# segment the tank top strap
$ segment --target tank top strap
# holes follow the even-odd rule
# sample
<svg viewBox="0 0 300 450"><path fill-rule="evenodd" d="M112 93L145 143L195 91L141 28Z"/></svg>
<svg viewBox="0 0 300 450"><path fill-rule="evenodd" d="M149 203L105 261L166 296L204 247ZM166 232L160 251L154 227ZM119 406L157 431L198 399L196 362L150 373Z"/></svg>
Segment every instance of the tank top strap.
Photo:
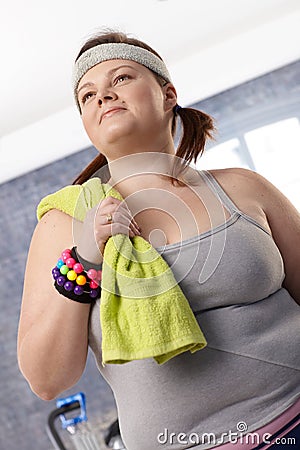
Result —
<svg viewBox="0 0 300 450"><path fill-rule="evenodd" d="M237 212L241 214L241 212L236 205L235 205L227 194L220 185L215 178L209 171L205 170L198 170L198 172L206 184L212 191L217 197L219 197L223 205L232 213Z"/></svg>

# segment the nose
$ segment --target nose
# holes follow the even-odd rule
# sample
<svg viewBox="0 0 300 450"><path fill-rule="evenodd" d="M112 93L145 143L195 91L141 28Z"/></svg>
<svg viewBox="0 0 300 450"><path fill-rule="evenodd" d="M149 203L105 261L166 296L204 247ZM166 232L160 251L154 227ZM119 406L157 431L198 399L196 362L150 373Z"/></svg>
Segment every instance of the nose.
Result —
<svg viewBox="0 0 300 450"><path fill-rule="evenodd" d="M98 96L98 105L101 106L102 106L102 104L108 101L114 100L118 97L117 96L114 92L106 92L105 94L103 93L99 93Z"/></svg>

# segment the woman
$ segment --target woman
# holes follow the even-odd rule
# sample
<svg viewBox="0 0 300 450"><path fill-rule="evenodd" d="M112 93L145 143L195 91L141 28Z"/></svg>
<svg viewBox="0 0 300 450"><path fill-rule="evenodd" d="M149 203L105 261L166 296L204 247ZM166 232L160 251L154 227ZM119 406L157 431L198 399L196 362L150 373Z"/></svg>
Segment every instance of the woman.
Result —
<svg viewBox="0 0 300 450"><path fill-rule="evenodd" d="M92 348L99 369L112 388L117 404L122 435L128 450L164 448L211 448L234 440L230 433L258 432L259 439L253 443L225 444L224 448L251 448L272 442L271 435L282 435L297 425L296 417L299 410L299 362L300 276L300 215L283 194L261 176L251 171L238 168L197 172L188 165L203 152L206 139L212 136L213 120L202 112L178 106L176 92L165 65L155 51L145 44L120 33L104 33L89 40L80 51L74 68L74 94L86 132L100 154L74 183L83 184L99 170L101 181L108 172L109 182L125 201L109 196L90 209L82 221L75 220L59 208L53 208L44 214L34 231L27 264L18 341L18 357L21 370L34 392L43 399L50 400L78 381L85 367L88 345ZM207 340L207 347L192 354L185 352L160 365L148 357L125 364L101 364L101 332L99 324L99 298L91 303L79 303L53 285L51 270L63 249L77 245L77 261L99 270L108 238L120 233L133 238L140 236L152 244L172 269ZM173 140L177 115L182 120L184 134L176 152Z"/></svg>

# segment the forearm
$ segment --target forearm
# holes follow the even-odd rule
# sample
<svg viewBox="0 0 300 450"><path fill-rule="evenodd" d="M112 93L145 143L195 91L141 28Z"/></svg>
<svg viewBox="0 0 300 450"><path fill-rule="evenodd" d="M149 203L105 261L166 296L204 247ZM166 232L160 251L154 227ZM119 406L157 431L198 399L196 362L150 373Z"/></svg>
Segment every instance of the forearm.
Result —
<svg viewBox="0 0 300 450"><path fill-rule="evenodd" d="M55 306L43 311L24 336L19 345L18 359L20 368L24 376L30 384L32 390L40 397L46 400L54 398L61 392L75 384L81 376L85 366L88 347L88 321L90 305L83 304L61 297Z"/></svg>

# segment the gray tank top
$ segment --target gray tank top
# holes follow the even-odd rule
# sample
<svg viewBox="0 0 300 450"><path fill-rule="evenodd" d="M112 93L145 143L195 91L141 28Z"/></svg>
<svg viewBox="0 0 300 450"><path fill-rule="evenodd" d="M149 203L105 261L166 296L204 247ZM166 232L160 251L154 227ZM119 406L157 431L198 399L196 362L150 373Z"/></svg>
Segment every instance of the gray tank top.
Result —
<svg viewBox="0 0 300 450"><path fill-rule="evenodd" d="M247 432L252 432L267 424L296 402L300 395L300 307L282 285L285 276L282 257L271 235L253 219L239 210L209 172L201 171L200 175L209 189L229 212L229 218L210 230L181 242L156 248L171 268L175 277L189 302L208 343L206 348L193 354L185 353L160 366L152 359L135 361L121 365L107 365L102 368L101 353L101 335L99 311L99 300L94 304L90 317L89 344L94 354L98 368L112 389L117 405L121 431L127 450L144 450L167 449L172 450L213 448L217 444L201 443L203 433L214 433L216 439L220 439L222 433L237 432L237 424L244 421L247 425ZM228 442L228 436L224 436L222 443Z"/></svg>

